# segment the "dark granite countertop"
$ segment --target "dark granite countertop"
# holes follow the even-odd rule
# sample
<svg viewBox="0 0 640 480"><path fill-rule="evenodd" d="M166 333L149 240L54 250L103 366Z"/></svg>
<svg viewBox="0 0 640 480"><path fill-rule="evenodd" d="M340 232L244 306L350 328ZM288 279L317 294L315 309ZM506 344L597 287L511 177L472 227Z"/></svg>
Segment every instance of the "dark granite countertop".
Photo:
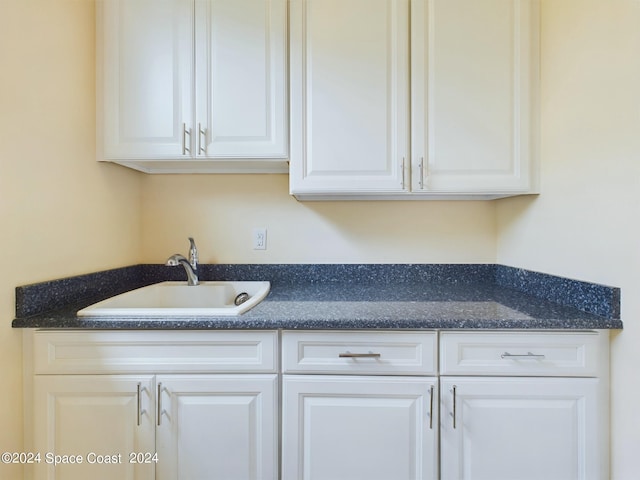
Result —
<svg viewBox="0 0 640 480"><path fill-rule="evenodd" d="M180 273L155 265L140 265L21 287L16 290L16 317L12 327L23 328L143 329L484 329L618 329L623 327L619 315L619 289L496 265L219 265L201 266L201 278L209 280L271 280L271 291L264 301L244 314L236 317L126 318L105 318L77 317L76 312L81 308L118 293L159 281L180 279Z"/></svg>

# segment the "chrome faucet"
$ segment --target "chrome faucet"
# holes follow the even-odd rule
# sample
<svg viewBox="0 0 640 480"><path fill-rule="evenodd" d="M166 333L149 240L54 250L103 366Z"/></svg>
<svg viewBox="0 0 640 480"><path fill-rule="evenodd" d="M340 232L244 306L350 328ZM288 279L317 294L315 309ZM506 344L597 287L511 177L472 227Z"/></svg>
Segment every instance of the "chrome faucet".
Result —
<svg viewBox="0 0 640 480"><path fill-rule="evenodd" d="M182 265L186 271L188 283L189 286L195 286L199 284L197 269L198 263L198 252L193 238L189 237L190 244L189 259L180 254L175 254L169 257L166 262L166 266L175 266Z"/></svg>

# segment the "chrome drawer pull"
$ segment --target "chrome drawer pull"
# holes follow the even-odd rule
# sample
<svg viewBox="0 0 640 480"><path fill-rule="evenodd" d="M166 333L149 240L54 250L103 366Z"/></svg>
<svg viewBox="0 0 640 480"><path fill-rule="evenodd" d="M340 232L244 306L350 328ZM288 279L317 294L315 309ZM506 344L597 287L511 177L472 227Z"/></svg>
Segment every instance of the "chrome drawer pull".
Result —
<svg viewBox="0 0 640 480"><path fill-rule="evenodd" d="M380 353L354 353L344 352L346 353L341 353L339 354L339 358L378 358L382 357Z"/></svg>
<svg viewBox="0 0 640 480"><path fill-rule="evenodd" d="M533 359L544 359L546 355L542 354L535 354L531 352L527 352L527 354L513 354L506 352L500 355L502 359L509 358L516 358Z"/></svg>

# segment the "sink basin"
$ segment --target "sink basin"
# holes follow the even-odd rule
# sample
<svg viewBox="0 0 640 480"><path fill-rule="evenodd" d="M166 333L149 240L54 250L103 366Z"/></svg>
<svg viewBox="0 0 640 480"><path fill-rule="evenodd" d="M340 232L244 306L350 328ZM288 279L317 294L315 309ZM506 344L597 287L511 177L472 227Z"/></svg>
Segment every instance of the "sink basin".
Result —
<svg viewBox="0 0 640 480"><path fill-rule="evenodd" d="M84 317L165 317L188 316L230 316L239 315L247 311L262 301L268 293L270 288L270 282L264 281L213 281L203 282L196 286L189 286L184 282L164 282L147 286L109 298L78 311L77 315ZM235 299L242 293L246 293L249 297L245 302L235 306Z"/></svg>

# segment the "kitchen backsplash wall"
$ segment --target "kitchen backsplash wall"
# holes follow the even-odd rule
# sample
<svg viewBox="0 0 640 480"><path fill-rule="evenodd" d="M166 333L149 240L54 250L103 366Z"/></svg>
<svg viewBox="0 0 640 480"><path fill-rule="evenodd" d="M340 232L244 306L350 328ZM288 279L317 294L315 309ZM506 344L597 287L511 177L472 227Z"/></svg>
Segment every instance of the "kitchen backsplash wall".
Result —
<svg viewBox="0 0 640 480"><path fill-rule="evenodd" d="M496 256L495 203L483 201L368 201L299 202L288 194L288 177L284 175L147 175L142 180L142 242L144 246L141 261L147 263L162 263L171 253L186 253L188 246L187 235L194 236L199 248L201 260L206 263L495 263ZM252 230L256 227L267 227L267 250L253 250Z"/></svg>

